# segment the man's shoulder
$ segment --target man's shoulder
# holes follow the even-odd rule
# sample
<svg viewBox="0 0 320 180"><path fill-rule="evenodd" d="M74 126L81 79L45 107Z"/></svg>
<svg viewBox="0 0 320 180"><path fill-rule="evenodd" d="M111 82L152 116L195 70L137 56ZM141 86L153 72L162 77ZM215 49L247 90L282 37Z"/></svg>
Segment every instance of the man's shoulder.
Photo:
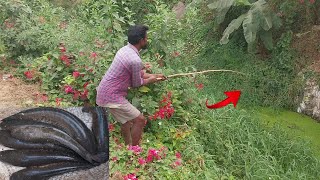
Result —
<svg viewBox="0 0 320 180"><path fill-rule="evenodd" d="M118 56L122 57L123 58L128 58L136 61L140 61L141 60L138 54L131 48L127 45L125 46L124 46L118 50L117 55Z"/></svg>

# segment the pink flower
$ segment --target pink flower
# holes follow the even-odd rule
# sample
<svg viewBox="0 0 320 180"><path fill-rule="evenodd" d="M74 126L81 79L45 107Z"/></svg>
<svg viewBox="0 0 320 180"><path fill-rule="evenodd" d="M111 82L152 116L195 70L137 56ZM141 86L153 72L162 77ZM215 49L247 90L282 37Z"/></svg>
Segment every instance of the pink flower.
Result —
<svg viewBox="0 0 320 180"><path fill-rule="evenodd" d="M304 2L304 0L299 0L300 4L303 4Z"/></svg>
<svg viewBox="0 0 320 180"><path fill-rule="evenodd" d="M200 84L196 84L196 87L199 89L197 90L201 90L205 87L204 86L201 82Z"/></svg>
<svg viewBox="0 0 320 180"><path fill-rule="evenodd" d="M59 106L60 106L60 104L63 99L61 98L56 98L56 105Z"/></svg>
<svg viewBox="0 0 320 180"><path fill-rule="evenodd" d="M73 73L73 77L76 78L80 76L80 73L78 71L74 71Z"/></svg>
<svg viewBox="0 0 320 180"><path fill-rule="evenodd" d="M74 90L73 93L73 99L76 100L79 98L80 94L80 92L76 90Z"/></svg>
<svg viewBox="0 0 320 180"><path fill-rule="evenodd" d="M87 89L85 90L81 93L80 98L83 100L87 99L88 93L89 91Z"/></svg>
<svg viewBox="0 0 320 180"><path fill-rule="evenodd" d="M149 163L153 161L153 155L149 154L146 159L146 162Z"/></svg>
<svg viewBox="0 0 320 180"><path fill-rule="evenodd" d="M154 155L152 156L157 156L159 151L155 149L150 149L148 153L149 154Z"/></svg>
<svg viewBox="0 0 320 180"><path fill-rule="evenodd" d="M134 146L129 146L128 149L129 150L133 151L135 155L137 155L141 153L142 152L142 148L138 145Z"/></svg>
<svg viewBox="0 0 320 180"><path fill-rule="evenodd" d="M45 94L44 93L41 97L42 101L44 102L48 101L48 96Z"/></svg>
<svg viewBox="0 0 320 180"><path fill-rule="evenodd" d="M312 4L316 3L315 2L315 0L310 0L309 2Z"/></svg>
<svg viewBox="0 0 320 180"><path fill-rule="evenodd" d="M83 86L83 88L86 88L89 83L90 82L86 82Z"/></svg>
<svg viewBox="0 0 320 180"><path fill-rule="evenodd" d="M176 158L181 159L181 154L182 153L178 152L175 154Z"/></svg>
<svg viewBox="0 0 320 180"><path fill-rule="evenodd" d="M60 56L60 58L61 62L62 60L68 67L70 65L70 61L67 55L64 55Z"/></svg>
<svg viewBox="0 0 320 180"><path fill-rule="evenodd" d="M140 165L144 165L146 162L147 161L142 158L139 158L138 161Z"/></svg>
<svg viewBox="0 0 320 180"><path fill-rule="evenodd" d="M66 52L66 48L64 46L60 46L59 48L61 53L62 53Z"/></svg>
<svg viewBox="0 0 320 180"><path fill-rule="evenodd" d="M97 53L96 52L92 52L90 56L90 58L96 58L97 57Z"/></svg>
<svg viewBox="0 0 320 180"><path fill-rule="evenodd" d="M73 92L73 91L72 87L69 85L68 85L64 87L65 89L64 88L65 93L68 93L66 94L71 93Z"/></svg>
<svg viewBox="0 0 320 180"><path fill-rule="evenodd" d="M33 75L31 71L27 71L23 73L25 74L23 75L25 75L27 79L32 79L33 77Z"/></svg>
<svg viewBox="0 0 320 180"><path fill-rule="evenodd" d="M139 179L135 177L137 176L133 173L131 174L129 174L124 177L124 180L137 180Z"/></svg>
<svg viewBox="0 0 320 180"><path fill-rule="evenodd" d="M177 57L181 54L179 52L175 51L173 54L174 57Z"/></svg>
<svg viewBox="0 0 320 180"><path fill-rule="evenodd" d="M179 159L174 162L175 166L179 166L183 164L182 163L181 159Z"/></svg>
<svg viewBox="0 0 320 180"><path fill-rule="evenodd" d="M114 129L115 129L113 124L109 124L108 127L108 128L110 132L114 131Z"/></svg>
<svg viewBox="0 0 320 180"><path fill-rule="evenodd" d="M117 161L119 159L117 157L113 157L112 160L113 161Z"/></svg>

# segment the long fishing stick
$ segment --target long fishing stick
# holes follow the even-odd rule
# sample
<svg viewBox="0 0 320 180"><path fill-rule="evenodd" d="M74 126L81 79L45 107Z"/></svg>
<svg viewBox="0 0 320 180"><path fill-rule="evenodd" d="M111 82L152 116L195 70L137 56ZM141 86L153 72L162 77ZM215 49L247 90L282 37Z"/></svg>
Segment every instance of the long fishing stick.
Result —
<svg viewBox="0 0 320 180"><path fill-rule="evenodd" d="M182 73L170 75L165 77L165 79L177 77L190 76L188 75L202 74L210 72L231 72L240 74L245 75L247 74L245 74L237 71L229 70L206 70L204 71L195 72L187 73ZM160 80L163 78L158 78L156 79Z"/></svg>

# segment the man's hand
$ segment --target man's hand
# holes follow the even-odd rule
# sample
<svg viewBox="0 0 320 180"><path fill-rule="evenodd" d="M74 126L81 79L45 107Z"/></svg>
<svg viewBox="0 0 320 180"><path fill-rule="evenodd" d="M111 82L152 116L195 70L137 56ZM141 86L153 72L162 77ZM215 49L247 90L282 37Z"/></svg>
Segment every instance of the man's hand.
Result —
<svg viewBox="0 0 320 180"><path fill-rule="evenodd" d="M162 74L153 74L155 75L157 80L160 81L168 79Z"/></svg>
<svg viewBox="0 0 320 180"><path fill-rule="evenodd" d="M160 81L162 81L166 79L164 75L160 74L150 74L149 73L148 78L145 79L145 81L144 85L147 84L154 83Z"/></svg>
<svg viewBox="0 0 320 180"><path fill-rule="evenodd" d="M144 65L145 68L147 69L151 69L152 68L152 64L150 62L146 62Z"/></svg>

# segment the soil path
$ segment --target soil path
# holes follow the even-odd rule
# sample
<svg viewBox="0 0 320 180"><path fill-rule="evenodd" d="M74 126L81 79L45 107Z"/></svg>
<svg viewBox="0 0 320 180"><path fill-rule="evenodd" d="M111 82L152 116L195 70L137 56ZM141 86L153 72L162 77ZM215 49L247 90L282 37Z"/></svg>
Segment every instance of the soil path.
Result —
<svg viewBox="0 0 320 180"><path fill-rule="evenodd" d="M32 107L35 100L35 95L39 90L40 89L38 84L28 84L17 78L10 76L10 74L1 72L0 73L0 120L20 110L28 107Z"/></svg>

